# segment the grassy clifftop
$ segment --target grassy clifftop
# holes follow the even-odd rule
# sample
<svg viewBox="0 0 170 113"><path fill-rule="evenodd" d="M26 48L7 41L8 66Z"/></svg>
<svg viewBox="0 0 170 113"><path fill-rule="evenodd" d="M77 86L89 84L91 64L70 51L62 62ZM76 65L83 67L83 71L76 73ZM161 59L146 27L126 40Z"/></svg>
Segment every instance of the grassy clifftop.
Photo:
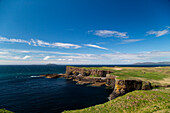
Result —
<svg viewBox="0 0 170 113"><path fill-rule="evenodd" d="M117 79L138 79L145 80L149 81L154 84L166 85L170 85L170 67L80 67L86 69L91 69L108 70L112 71L114 72L110 74L113 75L117 76Z"/></svg>
<svg viewBox="0 0 170 113"><path fill-rule="evenodd" d="M63 113L114 113L112 112L119 113L154 113L152 112L159 113L169 113L170 109L170 89L158 89L160 90L148 91L142 91L144 90L130 92L125 95L112 100L103 104L98 105L83 109L79 110L64 111Z"/></svg>

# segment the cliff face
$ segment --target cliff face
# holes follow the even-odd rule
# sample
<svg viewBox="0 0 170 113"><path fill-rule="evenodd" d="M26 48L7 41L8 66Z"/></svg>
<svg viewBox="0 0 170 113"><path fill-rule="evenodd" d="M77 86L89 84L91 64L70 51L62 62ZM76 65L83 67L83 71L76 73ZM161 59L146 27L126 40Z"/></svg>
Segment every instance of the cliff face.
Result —
<svg viewBox="0 0 170 113"><path fill-rule="evenodd" d="M113 91L110 95L110 99L113 99L119 96L121 96L129 92L136 90L148 90L152 89L150 82L146 82L139 80L122 80L116 79L116 77L112 75L110 75L108 74L113 72L111 71L104 70L90 69L86 69L79 67L75 67L67 66L66 69L66 77L74 80L81 84L104 84L112 89L113 89ZM99 77L86 77L90 75L96 75Z"/></svg>
<svg viewBox="0 0 170 113"><path fill-rule="evenodd" d="M150 83L150 82L143 81L139 80L115 80L116 82L115 81L115 86L113 91L110 95L110 99L113 99L119 96L121 96L129 92L136 90L151 90L152 88L151 84Z"/></svg>
<svg viewBox="0 0 170 113"><path fill-rule="evenodd" d="M76 67L67 66L66 69L66 74L71 75L80 75L84 76L95 75L99 77L106 77L106 74L112 73L112 71L103 70L91 69L87 69Z"/></svg>

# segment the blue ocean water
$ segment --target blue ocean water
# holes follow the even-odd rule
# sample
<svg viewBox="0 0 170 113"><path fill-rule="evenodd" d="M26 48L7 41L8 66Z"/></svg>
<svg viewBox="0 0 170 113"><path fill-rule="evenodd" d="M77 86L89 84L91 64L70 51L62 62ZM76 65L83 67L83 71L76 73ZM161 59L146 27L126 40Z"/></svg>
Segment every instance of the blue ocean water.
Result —
<svg viewBox="0 0 170 113"><path fill-rule="evenodd" d="M5 108L14 112L19 113L59 113L65 110L79 109L106 102L108 100L107 98L111 92L110 90L105 89L105 87L92 87L84 85L78 85L74 82L72 80L68 80L63 78L52 79L42 78L38 76L42 74L53 73L65 73L65 70L66 66L61 66L63 65L58 66L42 65L28 65L26 66L0 66L0 108Z"/></svg>
<svg viewBox="0 0 170 113"><path fill-rule="evenodd" d="M38 77L42 74L59 73L65 73L66 66L62 65L24 65L2 66L1 64L0 69L0 108L5 108L14 112L19 113L59 113L65 110L70 110L79 109L103 103L109 100L107 98L112 91L110 90L105 89L105 87L94 87L83 85L78 85L74 82L72 80L68 80L63 78L50 79ZM103 65L81 65L79 66L98 67ZM142 65L126 65L127 66L132 66L143 67ZM152 67L157 66L159 65L155 65L151 66L146 66L148 67ZM107 66L114 66L112 65L104 65Z"/></svg>

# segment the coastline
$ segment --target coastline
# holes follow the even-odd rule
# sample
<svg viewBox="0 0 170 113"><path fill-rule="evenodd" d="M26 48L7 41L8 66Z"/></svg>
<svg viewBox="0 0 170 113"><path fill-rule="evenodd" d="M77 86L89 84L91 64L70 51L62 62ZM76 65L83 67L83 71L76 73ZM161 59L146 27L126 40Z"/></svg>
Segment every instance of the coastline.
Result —
<svg viewBox="0 0 170 113"><path fill-rule="evenodd" d="M134 79L124 79L126 80L117 79L117 77L113 75L109 75L114 71L98 69L86 69L81 67L77 67L67 66L66 69L66 73L64 74L52 74L40 75L41 77L52 78L56 78L63 77L67 79L70 79L77 82L79 84L89 84L92 86L101 86L105 85L108 88L112 89L113 91L110 95L109 97L110 99L111 100L115 98L123 95L129 92L136 90L151 90L152 88L151 83L147 81L145 81ZM95 75L95 77L93 76L91 75Z"/></svg>
<svg viewBox="0 0 170 113"><path fill-rule="evenodd" d="M43 75L43 77L50 78L54 78L63 77L67 79L70 79L77 82L79 84L87 84L91 86L101 86L105 85L107 89L108 88L112 89L114 91L110 94L109 99L110 101L107 102L100 105L105 105L107 103L108 103L113 100L113 101L117 101L114 99L121 98L125 98L123 97L130 94L134 94L137 95L139 95L134 93L139 93L141 92L137 92L141 90L142 92L148 90L147 92L151 92L153 91L152 89L154 88L165 87L163 88L170 87L170 85L155 85L155 84L145 80L145 81L142 80L137 78L133 79L131 78L121 79L120 80L118 76L112 75L113 70L107 69L106 68L104 69L100 67L94 67L96 68L91 67L89 68L81 67L77 67L67 66L66 69L66 73L64 74L51 74ZM115 71L120 70L122 69L118 67L118 69L116 66ZM74 111L76 112L78 110L73 110L74 113ZM99 105L97 105L95 106L101 106ZM69 111L65 111L67 112L69 113ZM84 108L87 109L89 109L88 108ZM159 67L154 67L157 68ZM128 98L130 97L125 97ZM145 71L144 73L146 73ZM88 107L90 108L92 107ZM136 90L138 91L135 91Z"/></svg>
<svg viewBox="0 0 170 113"><path fill-rule="evenodd" d="M146 92L150 94L150 93L159 92L163 90L161 89L168 89L165 87L169 87L169 85L164 83L168 82L167 81L169 76L168 72L169 72L170 67L153 67L147 68L148 70L144 67L73 67L67 66L70 68L66 70L65 74L49 74L41 75L41 77L35 78L29 78L33 80L37 80L36 79L40 82L41 80L45 81L49 84L54 84L50 82L52 81L58 81L62 80L70 82L76 87L83 87L85 86L86 88L86 92L90 90L93 87L86 87L87 86L85 85L99 87L102 86L102 89L109 88L107 95L101 95L99 99L106 98L110 93L110 101L106 100L105 102L91 105L84 107L80 108L73 107L72 109L76 109L74 111L78 111L77 109L81 109L85 108L90 109L91 107L88 106L95 106L101 105L100 107L104 105L110 105L105 103L110 103L115 104L115 101L126 101L126 100L120 98L131 98L126 95L140 96L139 95L141 92L144 93ZM135 92L134 88L138 88L141 89L143 85L144 82L145 84L147 80L151 85L153 89L151 90L136 90ZM73 110L69 109L66 108L62 110L71 110L70 113ZM107 74L108 70L113 72ZM78 84L84 84L83 86L79 85L75 85ZM165 76L164 73L167 73L168 76ZM40 78L42 77L46 77L48 79ZM52 87L52 89L55 90L55 86ZM152 79L148 78L152 75ZM107 89L103 91L107 93ZM89 92L88 95L89 95L93 92ZM95 74L96 75L91 75L91 73ZM87 76L82 76L83 74ZM52 79L52 78L56 78L57 79ZM152 71L156 71L156 73L154 72ZM48 90L46 91L50 91L52 90ZM161 81L165 80L164 82ZM129 99L127 102L130 101ZM11 110L10 108L7 109ZM159 75L159 77L156 76ZM157 83L154 82L157 81ZM58 87L62 88L59 86L58 86ZM160 71L162 70L163 72ZM86 75L89 74L88 76ZM140 75L141 77L138 76ZM98 90L101 91L102 91L102 90ZM134 91L129 91L132 90ZM147 99L147 94L146 97ZM65 111L68 112L70 111Z"/></svg>

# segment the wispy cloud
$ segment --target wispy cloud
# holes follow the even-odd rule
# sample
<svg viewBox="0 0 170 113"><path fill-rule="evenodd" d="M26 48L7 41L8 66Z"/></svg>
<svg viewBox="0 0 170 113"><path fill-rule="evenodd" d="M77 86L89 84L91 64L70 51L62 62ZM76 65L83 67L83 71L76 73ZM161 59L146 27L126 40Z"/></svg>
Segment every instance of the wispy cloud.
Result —
<svg viewBox="0 0 170 113"><path fill-rule="evenodd" d="M32 57L27 55L23 57L24 60L29 58Z"/></svg>
<svg viewBox="0 0 170 113"><path fill-rule="evenodd" d="M91 30L89 31L88 32L88 33L92 33L97 36L104 37L111 37L124 38L129 38L129 35L128 37L127 32L111 31L112 30L94 30L96 31Z"/></svg>
<svg viewBox="0 0 170 113"><path fill-rule="evenodd" d="M109 49L96 45L89 44L85 44L83 45L87 46L100 49L108 50Z"/></svg>
<svg viewBox="0 0 170 113"><path fill-rule="evenodd" d="M169 29L170 27L167 26L167 29L157 31L153 30L147 32L147 35L156 35L154 36L159 37L169 33L170 32Z"/></svg>
<svg viewBox="0 0 170 113"><path fill-rule="evenodd" d="M8 54L8 52L6 51L2 51L4 52L0 52L0 56L1 54L5 55L3 54Z"/></svg>
<svg viewBox="0 0 170 113"><path fill-rule="evenodd" d="M21 39L11 39L3 37L0 37L0 42L4 42L17 43L25 43L29 45L35 46L46 47L57 47L62 48L73 49L77 49L82 47L80 46L75 44L65 43L55 42L51 43L40 40L36 39L38 40L32 39L29 40L29 41Z"/></svg>
<svg viewBox="0 0 170 113"><path fill-rule="evenodd" d="M22 59L22 58L18 56L15 56L10 59L13 59L18 60Z"/></svg>
<svg viewBox="0 0 170 113"><path fill-rule="evenodd" d="M51 43L45 42L41 40L37 40L37 45L38 45L42 47L47 47L45 46L51 47L55 47L68 48L75 48L73 49L81 48L81 46L73 44L65 43Z"/></svg>
<svg viewBox="0 0 170 113"><path fill-rule="evenodd" d="M65 61L67 59L62 59L60 58L55 60L61 61Z"/></svg>
<svg viewBox="0 0 170 113"><path fill-rule="evenodd" d="M64 55L77 54L75 53L68 53L53 51L47 51L33 50L27 50L13 49L0 49L1 53L0 51L0 55L2 53L3 54L16 53L21 53L25 54L28 53L26 54L30 53L33 54L31 53L38 54L55 54Z"/></svg>
<svg viewBox="0 0 170 113"><path fill-rule="evenodd" d="M43 60L47 60L51 57L49 56L47 56L43 58Z"/></svg>
<svg viewBox="0 0 170 113"><path fill-rule="evenodd" d="M129 43L138 42L143 40L145 39L128 39L126 40L121 40L123 41L119 44L125 44Z"/></svg>
<svg viewBox="0 0 170 113"><path fill-rule="evenodd" d="M101 63L110 64L117 64L115 63L122 64L120 63L124 64L129 63L141 62L156 61L168 61L170 60L169 56L170 58L170 51L149 51L151 52L135 53L122 53L106 54L82 54L71 56L63 56L63 58L68 59L68 58L70 59L74 59L74 61L84 61L85 64L90 62L92 64L103 64Z"/></svg>
<svg viewBox="0 0 170 113"><path fill-rule="evenodd" d="M30 45L32 44L30 43L32 42L21 39L9 39L4 37L0 37L0 41L3 42L8 42L21 43L26 43Z"/></svg>
<svg viewBox="0 0 170 113"><path fill-rule="evenodd" d="M8 51L7 50L8 54L0 54L0 64L33 64L52 63L71 64L123 64L139 62L145 62L152 61L150 62L156 61L154 62L161 61L170 61L170 51L154 51L135 53L119 53L101 54L85 54L77 53L75 54L71 53L67 54L63 54L57 55L58 54L53 54L53 52L47 53L49 52L41 53L44 51L37 52L33 51L33 53L26 50L17 50L15 51ZM3 51L1 52L5 52L7 51ZM15 52L17 53L14 53Z"/></svg>

